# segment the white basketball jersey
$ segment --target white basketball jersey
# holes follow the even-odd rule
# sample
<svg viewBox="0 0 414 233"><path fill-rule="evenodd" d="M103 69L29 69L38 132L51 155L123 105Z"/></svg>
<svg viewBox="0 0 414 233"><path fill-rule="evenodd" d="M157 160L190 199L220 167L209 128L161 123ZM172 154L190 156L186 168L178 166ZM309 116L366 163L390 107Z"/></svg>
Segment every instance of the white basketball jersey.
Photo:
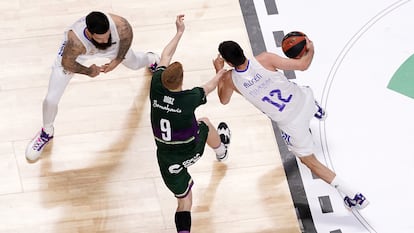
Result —
<svg viewBox="0 0 414 233"><path fill-rule="evenodd" d="M76 61L82 64L87 60L91 58L102 57L112 59L114 59L118 53L120 40L118 32L115 24L110 15L105 14L109 21L110 29L112 40L112 46L104 50L100 50L96 48L93 44L87 37L85 33L86 27L86 16L79 19L65 31L64 40L59 51L58 56L57 62L60 66L63 50L67 40L67 34L69 30L73 31L82 43L86 49L86 53L79 56Z"/></svg>
<svg viewBox="0 0 414 233"><path fill-rule="evenodd" d="M284 75L284 74L278 71L271 71L264 68L257 60L253 58L249 61L247 69L242 71L233 69L232 74L232 79L236 87L245 98L274 121L280 123L286 122L296 117L304 105L306 98L305 94L297 84L288 80Z"/></svg>

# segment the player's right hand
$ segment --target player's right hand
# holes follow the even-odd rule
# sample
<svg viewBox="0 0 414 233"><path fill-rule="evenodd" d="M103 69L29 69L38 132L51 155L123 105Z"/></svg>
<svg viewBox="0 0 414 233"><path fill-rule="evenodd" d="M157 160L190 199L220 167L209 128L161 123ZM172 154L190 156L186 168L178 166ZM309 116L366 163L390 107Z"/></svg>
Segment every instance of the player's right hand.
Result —
<svg viewBox="0 0 414 233"><path fill-rule="evenodd" d="M184 19L184 14L179 14L181 15L177 15L176 20L176 26L177 32L182 32L180 33L184 32L185 28Z"/></svg>
<svg viewBox="0 0 414 233"><path fill-rule="evenodd" d="M213 64L215 68L216 72L217 72L222 69L223 69L224 65L224 60L220 55L219 53L215 59L213 59Z"/></svg>
<svg viewBox="0 0 414 233"><path fill-rule="evenodd" d="M94 64L90 66L89 69L90 71L88 75L89 76L93 78L99 75L101 71L101 67L98 66Z"/></svg>

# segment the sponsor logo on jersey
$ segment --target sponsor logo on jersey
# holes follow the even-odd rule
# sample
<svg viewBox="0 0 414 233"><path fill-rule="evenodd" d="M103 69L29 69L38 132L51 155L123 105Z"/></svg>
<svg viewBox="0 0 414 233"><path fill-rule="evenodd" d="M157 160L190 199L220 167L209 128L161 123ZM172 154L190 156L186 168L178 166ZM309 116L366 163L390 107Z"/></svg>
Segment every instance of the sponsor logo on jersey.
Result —
<svg viewBox="0 0 414 233"><path fill-rule="evenodd" d="M152 107L154 108L158 108L164 110L168 113L171 112L180 113L183 111L179 108L175 108L175 109L170 107L169 104L165 105L158 104L158 101L157 100L153 100L153 102Z"/></svg>

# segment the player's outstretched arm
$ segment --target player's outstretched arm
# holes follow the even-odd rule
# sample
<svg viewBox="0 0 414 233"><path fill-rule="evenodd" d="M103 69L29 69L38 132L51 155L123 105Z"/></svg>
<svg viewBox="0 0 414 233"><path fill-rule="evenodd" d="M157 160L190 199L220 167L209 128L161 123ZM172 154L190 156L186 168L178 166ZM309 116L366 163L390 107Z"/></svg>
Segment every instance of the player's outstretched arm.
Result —
<svg viewBox="0 0 414 233"><path fill-rule="evenodd" d="M204 89L205 95L207 95L213 91L217 86L219 82L223 75L226 71L225 69L220 69L222 70L218 70L215 76L201 87Z"/></svg>
<svg viewBox="0 0 414 233"><path fill-rule="evenodd" d="M167 66L169 65L176 50L178 43L180 40L183 34L185 29L184 18L184 14L181 14L176 17L176 27L177 31L173 38L171 40L162 51L160 61L158 65L159 66Z"/></svg>
<svg viewBox="0 0 414 233"><path fill-rule="evenodd" d="M313 42L306 37L307 43L307 51L300 59L282 57L277 54L269 52L264 52L255 57L263 67L269 70L298 70L303 71L308 69L313 59L314 53L314 49Z"/></svg>

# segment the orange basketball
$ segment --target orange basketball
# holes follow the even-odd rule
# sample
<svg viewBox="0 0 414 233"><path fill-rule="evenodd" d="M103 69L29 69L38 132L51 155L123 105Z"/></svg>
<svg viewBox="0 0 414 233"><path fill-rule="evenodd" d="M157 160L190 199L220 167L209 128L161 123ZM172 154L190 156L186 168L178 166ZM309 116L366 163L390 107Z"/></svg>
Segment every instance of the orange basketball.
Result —
<svg viewBox="0 0 414 233"><path fill-rule="evenodd" d="M298 59L299 58L306 52L306 36L304 33L297 31L292 31L285 35L282 40L282 50L287 57L292 58Z"/></svg>

